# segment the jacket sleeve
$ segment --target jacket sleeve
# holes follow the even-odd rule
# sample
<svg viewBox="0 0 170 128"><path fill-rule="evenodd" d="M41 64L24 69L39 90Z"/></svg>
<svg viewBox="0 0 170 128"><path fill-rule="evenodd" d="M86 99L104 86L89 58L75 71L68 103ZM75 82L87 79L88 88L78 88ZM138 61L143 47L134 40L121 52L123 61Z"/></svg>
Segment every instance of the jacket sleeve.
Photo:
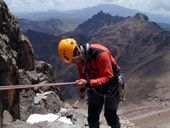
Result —
<svg viewBox="0 0 170 128"><path fill-rule="evenodd" d="M94 79L90 79L90 87L96 86L97 85L101 85L106 83L113 77L114 77L113 71L112 67L111 54L107 52L102 52L104 53L99 54L96 61L99 71L100 75L100 78Z"/></svg>

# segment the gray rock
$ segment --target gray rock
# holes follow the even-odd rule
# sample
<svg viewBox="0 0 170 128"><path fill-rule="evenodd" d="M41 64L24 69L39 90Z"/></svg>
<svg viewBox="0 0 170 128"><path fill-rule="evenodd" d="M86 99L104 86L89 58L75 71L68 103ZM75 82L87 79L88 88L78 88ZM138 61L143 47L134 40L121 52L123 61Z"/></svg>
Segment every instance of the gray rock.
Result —
<svg viewBox="0 0 170 128"><path fill-rule="evenodd" d="M54 122L56 123L44 121L38 123L30 124L23 121L18 120L13 122L11 121L12 119L11 115L6 111L5 113L4 111L4 117L6 117L5 120L4 124L4 128L44 128L45 126L49 126L51 128L88 128L87 119L87 114L83 114L85 113L83 109L70 109L62 108L61 111L58 112L58 115L61 115L62 113L63 117L68 116L66 117L70 118L73 123L74 124L66 124L62 122L56 121ZM134 124L130 122L127 118L123 117L120 117L121 128L140 128L136 126L134 126ZM101 121L100 128L111 128L108 125L104 124L103 125ZM67 114L63 115L64 112L65 113L68 112Z"/></svg>
<svg viewBox="0 0 170 128"><path fill-rule="evenodd" d="M3 122L4 124L8 122L11 123L13 121L13 117L9 114L9 112L5 110L3 113L3 120L4 118Z"/></svg>
<svg viewBox="0 0 170 128"><path fill-rule="evenodd" d="M58 95L53 91L49 91L42 93L36 93L32 90L28 89L28 90L25 89L21 91L20 96L20 108L21 116L21 120L26 120L29 116L30 115L34 113L44 114L51 113L55 113L59 111L62 106L63 108L64 104L60 99Z"/></svg>

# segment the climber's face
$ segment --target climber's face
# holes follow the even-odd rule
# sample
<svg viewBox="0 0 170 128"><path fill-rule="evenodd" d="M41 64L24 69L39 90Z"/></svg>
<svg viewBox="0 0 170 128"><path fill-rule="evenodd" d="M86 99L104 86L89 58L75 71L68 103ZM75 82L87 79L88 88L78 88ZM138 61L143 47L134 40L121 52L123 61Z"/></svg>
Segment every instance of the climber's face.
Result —
<svg viewBox="0 0 170 128"><path fill-rule="evenodd" d="M73 64L82 63L82 60L79 58L74 58L76 59L72 59L71 63Z"/></svg>

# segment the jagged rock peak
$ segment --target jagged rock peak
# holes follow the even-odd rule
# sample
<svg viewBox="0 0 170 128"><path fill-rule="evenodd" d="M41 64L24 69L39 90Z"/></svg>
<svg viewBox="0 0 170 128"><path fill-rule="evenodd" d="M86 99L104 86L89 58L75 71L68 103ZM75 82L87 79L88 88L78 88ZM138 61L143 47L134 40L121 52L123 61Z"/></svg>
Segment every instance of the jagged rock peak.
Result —
<svg viewBox="0 0 170 128"><path fill-rule="evenodd" d="M92 19L97 19L95 18L100 19L104 19L104 18L108 19L112 19L113 17L113 16L108 13L104 13L102 9L101 11L97 13L97 14L92 17ZM116 16L114 17L119 17L120 16Z"/></svg>
<svg viewBox="0 0 170 128"><path fill-rule="evenodd" d="M107 16L106 15L111 17L112 16L108 13L104 13L102 9L100 12L98 12L95 16L94 14L94 18L96 16L105 16L103 15Z"/></svg>
<svg viewBox="0 0 170 128"><path fill-rule="evenodd" d="M135 19L148 21L149 19L146 15L139 13L137 13L134 17Z"/></svg>
<svg viewBox="0 0 170 128"><path fill-rule="evenodd" d="M101 11L97 13L97 14L92 17L93 18L97 18L95 17L101 18L114 19L112 18L117 19L115 18L121 19L119 18L123 19L123 17L116 15L117 16L112 16L111 14L103 12L103 10L101 10Z"/></svg>
<svg viewBox="0 0 170 128"><path fill-rule="evenodd" d="M102 10L99 12L91 18L86 21L78 26L75 30L75 32L76 32L82 35L90 36L104 26L109 26L111 24L115 24L125 19L123 18L125 17L116 16L112 16L108 13L104 13Z"/></svg>

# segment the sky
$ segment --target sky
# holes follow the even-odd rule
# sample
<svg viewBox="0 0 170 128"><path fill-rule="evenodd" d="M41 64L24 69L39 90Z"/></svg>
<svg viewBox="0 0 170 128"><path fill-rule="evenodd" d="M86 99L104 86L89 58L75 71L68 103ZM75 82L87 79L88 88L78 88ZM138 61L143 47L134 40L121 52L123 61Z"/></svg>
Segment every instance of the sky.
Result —
<svg viewBox="0 0 170 128"><path fill-rule="evenodd" d="M65 11L63 10L79 9L94 6L100 4L115 4L124 7L137 10L144 12L149 12L159 14L169 15L170 17L170 0L4 0L11 12L24 12L41 11L54 10Z"/></svg>

